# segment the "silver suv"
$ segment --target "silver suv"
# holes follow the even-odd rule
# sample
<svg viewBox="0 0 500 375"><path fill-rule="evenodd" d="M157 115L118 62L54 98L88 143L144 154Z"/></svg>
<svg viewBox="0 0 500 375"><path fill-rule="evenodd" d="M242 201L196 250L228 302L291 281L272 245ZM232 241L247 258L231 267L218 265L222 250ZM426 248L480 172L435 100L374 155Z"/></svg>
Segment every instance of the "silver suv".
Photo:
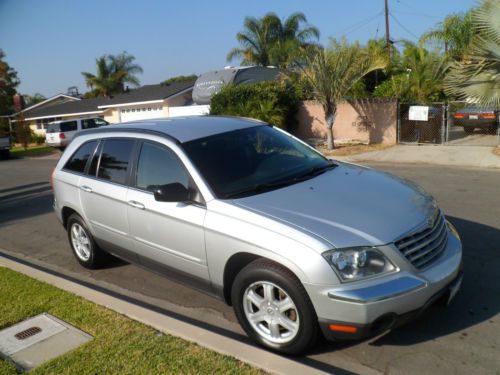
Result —
<svg viewBox="0 0 500 375"><path fill-rule="evenodd" d="M80 132L62 156L53 174L54 207L59 219L67 230L71 247L78 261L85 267L93 268L102 264L108 253L184 282L221 298L234 307L237 318L248 335L264 346L283 353L298 354L311 349L321 331L328 339L358 339L387 330L414 316L438 299L451 300L459 289L461 281L462 248L458 233L439 210L434 199L411 182L372 169L328 160L309 146L280 129L252 120L223 117L192 117L133 123Z"/></svg>

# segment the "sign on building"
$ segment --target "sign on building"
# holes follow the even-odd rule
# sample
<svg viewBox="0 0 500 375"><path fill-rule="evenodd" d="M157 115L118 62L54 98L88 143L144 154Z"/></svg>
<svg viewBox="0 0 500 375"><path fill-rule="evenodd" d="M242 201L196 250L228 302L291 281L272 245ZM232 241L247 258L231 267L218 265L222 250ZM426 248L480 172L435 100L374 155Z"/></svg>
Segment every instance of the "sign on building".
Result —
<svg viewBox="0 0 500 375"><path fill-rule="evenodd" d="M428 121L429 106L410 106L409 109L409 120L418 121Z"/></svg>

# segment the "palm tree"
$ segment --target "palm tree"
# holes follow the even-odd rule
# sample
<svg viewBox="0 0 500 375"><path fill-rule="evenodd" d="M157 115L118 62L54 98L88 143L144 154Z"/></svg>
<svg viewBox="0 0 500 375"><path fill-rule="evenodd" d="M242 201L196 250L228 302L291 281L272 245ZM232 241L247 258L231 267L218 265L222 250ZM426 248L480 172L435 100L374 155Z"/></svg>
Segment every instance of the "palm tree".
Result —
<svg viewBox="0 0 500 375"><path fill-rule="evenodd" d="M43 95L39 93L36 93L32 95L23 95L24 100L27 107L34 105L43 101L47 98Z"/></svg>
<svg viewBox="0 0 500 375"><path fill-rule="evenodd" d="M139 81L135 74L142 73L142 68L138 65L133 63L135 57L125 52L118 55L104 55L96 59L96 65L97 71L95 75L87 72L82 72L86 82L87 86L91 89L93 96L108 96L123 92L127 83L133 86L139 86Z"/></svg>
<svg viewBox="0 0 500 375"><path fill-rule="evenodd" d="M308 62L307 67L303 69L303 75L306 81L312 87L314 97L322 104L325 114L325 121L327 128L327 143L328 149L334 149L333 126L337 113L337 106L340 101L344 99L349 90L362 78L368 73L378 69L384 69L387 65L387 60L378 54L370 54L357 43L350 44L344 39L338 42L332 38L330 48L322 49L318 49L316 54Z"/></svg>
<svg viewBox="0 0 500 375"><path fill-rule="evenodd" d="M436 51L429 51L422 47L416 46L407 42L402 59L402 64L406 72L402 74L407 78L402 82L406 82L406 87L408 100L414 101L421 103L442 99L442 93L443 89L442 85L444 76L448 66L448 61L447 57L440 54Z"/></svg>
<svg viewBox="0 0 500 375"><path fill-rule="evenodd" d="M433 40L443 44L445 52L448 56L456 60L461 60L468 49L474 36L474 31L472 27L472 13L470 12L459 14L452 14L446 17L443 22L439 23L437 27L423 34L419 41L422 44Z"/></svg>
<svg viewBox="0 0 500 375"><path fill-rule="evenodd" d="M444 89L446 94L459 99L463 99L486 106L500 107L500 3L496 0L484 0L478 8L473 11L472 16L475 35L466 59L453 63L444 81Z"/></svg>
<svg viewBox="0 0 500 375"><path fill-rule="evenodd" d="M304 14L299 12L292 14L283 21L274 13L271 12L259 19L252 17L246 17L244 21L244 31L237 33L236 38L240 46L231 50L227 56L228 62L236 58L242 58L242 64L247 65L257 65L264 66L273 65L282 68L287 68L292 65L299 52L304 47L312 43L319 38L319 32L317 28L307 25L307 20ZM301 27L303 23L307 26Z"/></svg>

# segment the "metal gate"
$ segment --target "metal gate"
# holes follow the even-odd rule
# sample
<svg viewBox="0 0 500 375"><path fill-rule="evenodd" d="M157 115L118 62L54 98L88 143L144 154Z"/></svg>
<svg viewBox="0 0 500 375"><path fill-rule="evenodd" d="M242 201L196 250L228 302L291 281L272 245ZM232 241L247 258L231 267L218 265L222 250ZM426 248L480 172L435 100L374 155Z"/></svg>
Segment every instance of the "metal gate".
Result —
<svg viewBox="0 0 500 375"><path fill-rule="evenodd" d="M465 102L451 102L445 103L416 104L398 103L398 143L420 144L424 143L450 145L493 146L500 145L500 109L478 107ZM411 115L411 107L419 106L426 110L426 116L416 120Z"/></svg>
<svg viewBox="0 0 500 375"><path fill-rule="evenodd" d="M400 103L398 105L398 141L401 143L426 143L441 144L445 142L446 136L446 107L444 103L433 103L425 105ZM410 107L421 106L428 107L426 119L414 120L416 119L411 119L411 114Z"/></svg>
<svg viewBox="0 0 500 375"><path fill-rule="evenodd" d="M479 107L466 102L453 101L448 103L447 110L447 128L446 145L494 146L500 145L499 109Z"/></svg>

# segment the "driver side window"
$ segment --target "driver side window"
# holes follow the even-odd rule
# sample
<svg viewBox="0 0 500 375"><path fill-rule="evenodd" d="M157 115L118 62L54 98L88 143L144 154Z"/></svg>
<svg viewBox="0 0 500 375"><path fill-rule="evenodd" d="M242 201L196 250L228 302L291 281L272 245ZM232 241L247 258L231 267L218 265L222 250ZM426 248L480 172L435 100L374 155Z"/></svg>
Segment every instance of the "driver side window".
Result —
<svg viewBox="0 0 500 375"><path fill-rule="evenodd" d="M141 148L136 175L136 188L153 192L156 189L161 186L174 183L180 183L188 189L189 185L189 176L182 163L174 152L163 146L147 142L144 142Z"/></svg>

